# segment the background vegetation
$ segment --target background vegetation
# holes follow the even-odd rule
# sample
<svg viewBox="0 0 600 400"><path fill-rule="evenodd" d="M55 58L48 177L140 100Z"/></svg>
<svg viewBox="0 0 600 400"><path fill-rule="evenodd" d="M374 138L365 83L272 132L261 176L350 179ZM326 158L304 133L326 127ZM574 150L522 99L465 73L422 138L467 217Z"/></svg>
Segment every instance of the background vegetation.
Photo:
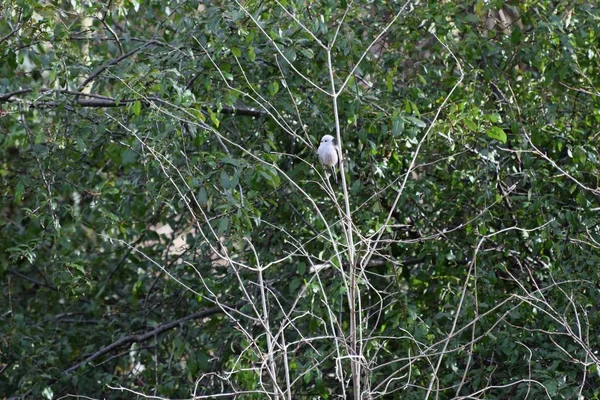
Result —
<svg viewBox="0 0 600 400"><path fill-rule="evenodd" d="M0 398L114 398L154 396L162 398L211 398L218 394L245 399L284 398L525 399L596 399L600 397L599 232L598 142L600 134L600 8L592 1L336 1L274 0L222 1L74 0L68 1L3 0L0 16L0 249ZM338 183L325 176L314 153L323 134L337 136L344 159Z"/></svg>

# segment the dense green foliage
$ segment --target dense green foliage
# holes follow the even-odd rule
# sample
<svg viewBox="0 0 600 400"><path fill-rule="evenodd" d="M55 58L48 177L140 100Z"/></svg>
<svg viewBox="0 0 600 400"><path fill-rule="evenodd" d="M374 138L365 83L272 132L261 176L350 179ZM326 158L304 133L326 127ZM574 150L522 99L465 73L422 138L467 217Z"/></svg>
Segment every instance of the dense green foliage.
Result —
<svg viewBox="0 0 600 400"><path fill-rule="evenodd" d="M262 399L275 392L295 398L358 398L355 370L360 363L360 392L372 397L431 398L505 398L596 399L600 397L600 292L599 166L600 110L600 9L594 2L562 1L288 1L68 1L4 0L0 17L0 250L0 398L56 398L70 394L102 398L123 398L123 389L169 399L238 392L240 398ZM326 179L314 153L323 134L336 135L336 124L341 133L345 180ZM340 93L333 102L332 82Z"/></svg>

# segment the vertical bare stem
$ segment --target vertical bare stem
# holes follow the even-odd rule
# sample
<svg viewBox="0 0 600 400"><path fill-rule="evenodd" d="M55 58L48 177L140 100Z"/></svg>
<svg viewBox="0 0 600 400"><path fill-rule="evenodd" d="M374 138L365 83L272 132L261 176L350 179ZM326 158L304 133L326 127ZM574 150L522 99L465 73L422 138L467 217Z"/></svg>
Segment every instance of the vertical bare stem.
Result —
<svg viewBox="0 0 600 400"><path fill-rule="evenodd" d="M269 372L272 377L275 391L277 391L278 386L276 376L276 371L274 358L274 354L273 337L272 338L269 322L269 317L266 298L265 287L263 277L263 268L259 264L258 269L258 273L259 285L261 293L261 297L262 307L263 314L261 318L263 324L266 331L266 335L268 355L268 364ZM279 396L275 397L278 398Z"/></svg>
<svg viewBox="0 0 600 400"><path fill-rule="evenodd" d="M356 400L360 400L360 365L357 353L357 326L356 303L357 287L355 265L355 252L353 240L353 225L349 199L349 195L345 176L340 124L339 120L338 101L338 93L335 87L335 80L333 72L333 65L331 55L331 49L327 49L327 55L333 104L333 110L335 121L336 139L339 149L340 162L339 163L341 179L345 205L344 230L348 247L348 257L350 281L350 286L348 295L350 319L350 337L351 343L350 347L351 351L350 355L354 396ZM340 265L343 265L341 258Z"/></svg>

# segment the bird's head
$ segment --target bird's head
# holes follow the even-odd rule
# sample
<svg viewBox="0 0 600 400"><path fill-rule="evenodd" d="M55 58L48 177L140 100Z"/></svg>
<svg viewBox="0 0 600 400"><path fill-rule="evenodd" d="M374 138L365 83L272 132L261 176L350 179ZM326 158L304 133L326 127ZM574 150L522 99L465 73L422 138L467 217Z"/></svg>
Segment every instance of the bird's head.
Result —
<svg viewBox="0 0 600 400"><path fill-rule="evenodd" d="M333 136L329 135L324 135L321 140L321 143L331 143L335 145L335 138Z"/></svg>

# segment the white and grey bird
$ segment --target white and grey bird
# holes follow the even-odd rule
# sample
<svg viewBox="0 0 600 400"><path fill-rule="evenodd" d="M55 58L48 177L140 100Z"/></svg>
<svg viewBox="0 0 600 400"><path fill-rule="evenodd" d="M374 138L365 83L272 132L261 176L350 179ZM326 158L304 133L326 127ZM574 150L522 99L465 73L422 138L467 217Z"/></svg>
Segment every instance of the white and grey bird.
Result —
<svg viewBox="0 0 600 400"><path fill-rule="evenodd" d="M318 148L318 156L321 163L325 166L332 168L335 181L337 182L336 168L339 159L338 154L338 150L336 142L334 137L330 135L326 135L322 137L321 142Z"/></svg>

